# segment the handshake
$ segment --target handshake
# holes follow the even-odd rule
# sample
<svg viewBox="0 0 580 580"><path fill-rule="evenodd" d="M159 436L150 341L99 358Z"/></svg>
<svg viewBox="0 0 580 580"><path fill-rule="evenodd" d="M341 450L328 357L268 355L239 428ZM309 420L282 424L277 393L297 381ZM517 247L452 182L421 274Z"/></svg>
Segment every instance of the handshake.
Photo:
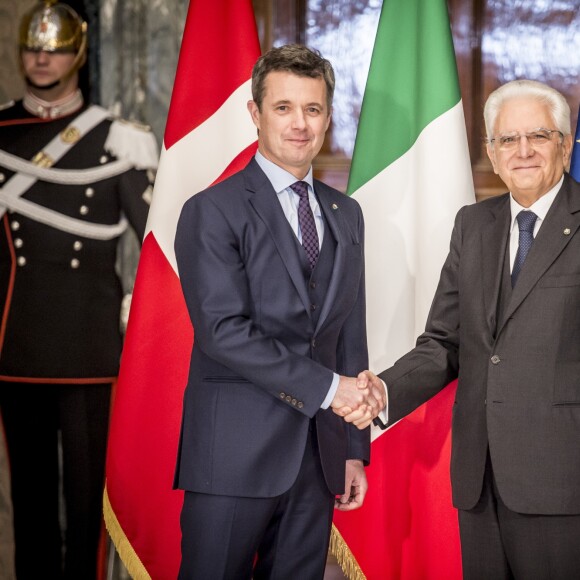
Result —
<svg viewBox="0 0 580 580"><path fill-rule="evenodd" d="M384 384L375 374L368 370L360 373L356 378L352 377L340 376L339 384L335 396L330 405L334 412L348 422L353 424L360 429L368 427L371 423L386 406L386 392Z"/></svg>

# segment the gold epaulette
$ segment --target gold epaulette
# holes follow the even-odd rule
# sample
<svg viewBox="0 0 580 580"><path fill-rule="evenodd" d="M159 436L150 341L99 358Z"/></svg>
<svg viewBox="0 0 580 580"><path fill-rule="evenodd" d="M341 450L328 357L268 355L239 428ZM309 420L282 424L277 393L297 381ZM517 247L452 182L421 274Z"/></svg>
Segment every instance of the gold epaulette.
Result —
<svg viewBox="0 0 580 580"><path fill-rule="evenodd" d="M104 149L118 158L130 161L136 169L156 169L158 163L159 153L156 139L150 127L146 125L118 118L114 118L110 128L108 136L104 145Z"/></svg>
<svg viewBox="0 0 580 580"><path fill-rule="evenodd" d="M130 127L146 132L151 132L151 126L146 124L135 121L116 117L114 120L118 122L129 126Z"/></svg>

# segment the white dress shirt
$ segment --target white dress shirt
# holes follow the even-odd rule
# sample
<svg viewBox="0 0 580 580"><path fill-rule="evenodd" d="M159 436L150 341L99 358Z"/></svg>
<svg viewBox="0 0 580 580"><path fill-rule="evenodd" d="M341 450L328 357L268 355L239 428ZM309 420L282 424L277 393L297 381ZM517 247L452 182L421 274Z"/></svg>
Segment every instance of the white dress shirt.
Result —
<svg viewBox="0 0 580 580"><path fill-rule="evenodd" d="M537 219L534 225L533 237L535 238L563 182L564 177L562 176L558 183L554 187L541 197L528 208L525 208L518 203L510 192L511 227L510 228L510 273L512 270L519 243L519 226L516 218L520 211L532 211L537 215Z"/></svg>

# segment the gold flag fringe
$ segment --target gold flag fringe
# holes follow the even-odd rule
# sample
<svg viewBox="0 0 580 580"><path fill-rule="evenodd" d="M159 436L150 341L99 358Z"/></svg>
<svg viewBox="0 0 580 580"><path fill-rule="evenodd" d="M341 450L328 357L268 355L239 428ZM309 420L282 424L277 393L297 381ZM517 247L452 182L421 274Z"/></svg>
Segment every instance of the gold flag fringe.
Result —
<svg viewBox="0 0 580 580"><path fill-rule="evenodd" d="M150 576L125 534L114 512L109 500L106 485L103 496L103 508L104 518L107 530L123 563L131 577L136 580L152 580ZM367 580L365 575L342 536L333 523L331 532L330 545L330 550L336 559L346 577L350 580Z"/></svg>
<svg viewBox="0 0 580 580"><path fill-rule="evenodd" d="M366 580L366 576L363 572L344 539L334 524L332 526L330 544L330 551L335 557L343 572L349 580Z"/></svg>
<svg viewBox="0 0 580 580"><path fill-rule="evenodd" d="M131 577L136 580L151 580L151 577L126 536L119 522L109 501L106 485L105 486L103 497L103 509L105 524L108 532L122 561Z"/></svg>

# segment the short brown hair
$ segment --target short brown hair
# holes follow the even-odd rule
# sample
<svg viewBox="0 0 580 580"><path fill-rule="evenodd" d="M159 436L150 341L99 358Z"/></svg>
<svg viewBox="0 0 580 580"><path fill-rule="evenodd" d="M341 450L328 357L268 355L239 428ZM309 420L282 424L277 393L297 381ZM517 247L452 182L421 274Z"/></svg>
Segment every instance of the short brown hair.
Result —
<svg viewBox="0 0 580 580"><path fill-rule="evenodd" d="M334 71L330 61L322 57L319 51L299 44L290 44L272 48L258 59L253 68L252 75L252 97L260 111L263 103L265 79L270 72L285 71L300 76L312 78L322 78L326 85L326 98L329 113L332 105L335 83Z"/></svg>

